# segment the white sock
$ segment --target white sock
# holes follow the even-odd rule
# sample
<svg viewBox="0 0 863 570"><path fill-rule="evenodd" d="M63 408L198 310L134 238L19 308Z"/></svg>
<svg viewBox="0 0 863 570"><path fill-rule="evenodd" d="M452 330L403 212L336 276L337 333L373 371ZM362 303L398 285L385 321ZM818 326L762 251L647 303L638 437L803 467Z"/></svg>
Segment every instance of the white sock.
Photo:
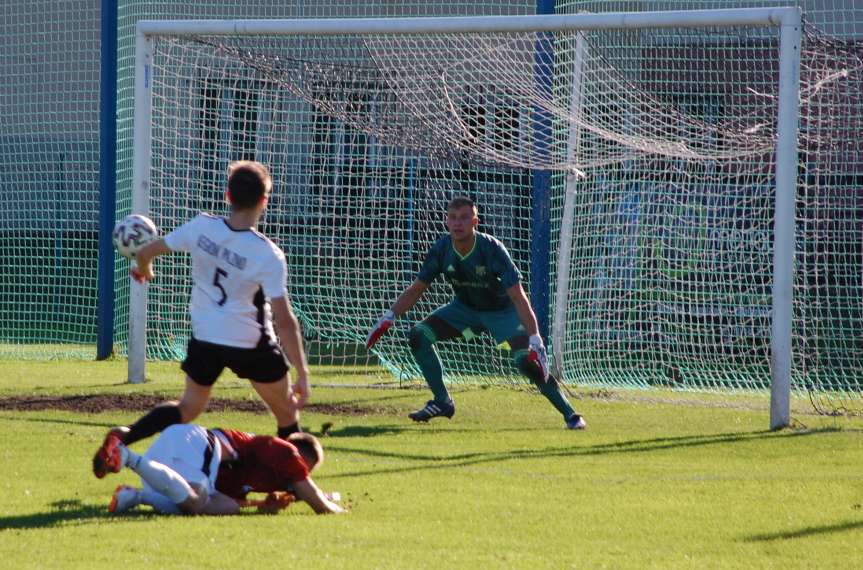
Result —
<svg viewBox="0 0 863 570"><path fill-rule="evenodd" d="M182 514L182 513L178 506L167 497L155 491L144 489L139 492L140 503L151 506L158 512L164 514Z"/></svg>
<svg viewBox="0 0 863 570"><path fill-rule="evenodd" d="M134 471L157 492L165 496L175 504L180 504L191 496L192 490L188 483L178 474L174 470L167 466L127 450L128 458L124 457L127 466Z"/></svg>
<svg viewBox="0 0 863 570"><path fill-rule="evenodd" d="M124 445L120 445L121 453L121 463L123 466L131 468L133 463L141 462L142 457Z"/></svg>
<svg viewBox="0 0 863 570"><path fill-rule="evenodd" d="M119 447L121 454L121 467L129 467L129 462L133 456L138 457L136 454L129 449L124 444L120 444Z"/></svg>

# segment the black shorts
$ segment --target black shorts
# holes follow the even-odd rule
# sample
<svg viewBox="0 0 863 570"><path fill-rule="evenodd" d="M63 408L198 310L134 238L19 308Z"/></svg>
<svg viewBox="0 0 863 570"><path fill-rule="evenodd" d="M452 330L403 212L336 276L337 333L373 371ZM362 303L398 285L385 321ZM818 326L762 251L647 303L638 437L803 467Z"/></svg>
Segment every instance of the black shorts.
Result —
<svg viewBox="0 0 863 570"><path fill-rule="evenodd" d="M275 344L262 343L257 347L249 349L226 346L197 340L193 336L188 344L186 357L181 366L182 370L197 384L205 386L213 385L226 366L239 377L262 383L272 383L280 380L287 374L289 367L282 350Z"/></svg>

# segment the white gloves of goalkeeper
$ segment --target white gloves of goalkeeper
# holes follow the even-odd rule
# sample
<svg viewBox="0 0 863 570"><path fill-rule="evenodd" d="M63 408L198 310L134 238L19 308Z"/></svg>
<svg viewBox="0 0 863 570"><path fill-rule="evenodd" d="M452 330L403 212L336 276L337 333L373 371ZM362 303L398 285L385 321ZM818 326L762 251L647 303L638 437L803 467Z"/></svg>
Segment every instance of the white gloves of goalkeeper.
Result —
<svg viewBox="0 0 863 570"><path fill-rule="evenodd" d="M547 352L543 340L539 334L529 336L529 349L528 358L536 362L539 366L543 375L543 379L547 381L549 376L549 372L547 358Z"/></svg>
<svg viewBox="0 0 863 570"><path fill-rule="evenodd" d="M371 349L380 338L394 323L396 317L392 310L387 310L368 334L366 345L367 349Z"/></svg>

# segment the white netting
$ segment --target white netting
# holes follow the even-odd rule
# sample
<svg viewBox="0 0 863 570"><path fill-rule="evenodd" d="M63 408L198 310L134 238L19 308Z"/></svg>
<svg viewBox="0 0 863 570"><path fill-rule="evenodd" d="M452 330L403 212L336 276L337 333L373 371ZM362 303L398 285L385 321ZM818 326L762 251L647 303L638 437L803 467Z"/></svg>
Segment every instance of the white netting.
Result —
<svg viewBox="0 0 863 570"><path fill-rule="evenodd" d="M382 143L405 146L432 156L465 158L509 167L558 170L593 168L647 155L687 160L726 160L771 152L773 145L777 55L775 46L762 30L701 31L697 33L657 31L652 39L628 32L581 33L463 34L321 38L204 38L171 40L204 57L215 56L240 61L266 81L272 81L341 121L378 136ZM686 85L676 92L663 93L669 86L671 75L686 75L698 91L709 81L724 80L725 113L706 119L673 99L686 94ZM663 50L653 42L685 37L684 47L677 46L678 56L691 58L678 69L650 69L649 62L642 65L640 78L617 66L617 60L633 41L647 42L640 56L647 60ZM578 74L582 85L581 104L574 110L564 93L552 93L537 80L541 76L557 78L559 87L567 84ZM538 120L552 121L562 132L580 130L594 142L571 147L567 138L535 127ZM575 61L571 56L578 40L587 45L585 60ZM477 133L476 116L494 117L485 132ZM710 59L724 53L721 62Z"/></svg>
<svg viewBox="0 0 863 570"><path fill-rule="evenodd" d="M613 373L638 355L641 378L627 373L628 383L653 383L652 370L674 360L668 344L710 342L710 350L693 349L689 359L701 374L690 385L715 386L733 372L741 377L761 374L767 362L761 328L737 367L725 367L727 352L719 342L729 327L708 333L715 308L745 295L755 307L741 318L766 320L761 308L769 305L772 150L775 128L778 51L775 32L757 29L592 32L312 37L230 37L158 38L154 73L152 207L157 223L168 229L200 209L220 210L227 161L252 157L272 166L278 187L263 226L288 252L295 303L308 336L325 344L322 358L333 363L365 361L360 345L367 329L411 279L429 245L443 230L444 202L453 194L469 193L480 202L483 227L507 243L523 272L528 268L531 169L584 170L588 181L580 192L593 200L577 210L587 224L578 239L634 240L634 264L661 264L641 272L631 291L596 285L605 263L630 264L614 247L584 244L576 250L585 267L574 279L573 311L587 310L585 330L574 316L567 351L586 345L579 359L616 362L600 381L614 381ZM163 278L151 297L151 312L160 315L162 326L152 328L153 346L181 351L184 337L185 259L165 264ZM512 371L505 349L489 360L489 342L446 344L440 348L450 377L507 376ZM760 241L748 240L712 264L713 273L675 281L679 264L708 263L718 252L702 251L701 224L759 232ZM618 229L617 201L642 177L641 199L656 205L644 218L641 233ZM377 353L398 374L417 375L405 342L397 333ZM437 286L401 327L448 300L448 290ZM684 315L690 322L674 334L650 329L651 320L665 320L671 328ZM706 109L698 94L709 93L717 107ZM672 280L650 279L651 271ZM636 348L625 335L640 338Z"/></svg>
<svg viewBox="0 0 863 570"><path fill-rule="evenodd" d="M466 192L480 202L482 228L503 239L526 274L532 235L531 188L535 169L553 170L552 251L560 250L565 178L579 170L567 263L555 258L550 281L555 287L557 268L567 266L564 339L554 350L563 358L565 379L600 385L662 385L691 388L765 388L769 382L776 121L778 101L778 35L775 29L717 28L514 34L460 34L316 37L230 37L158 38L154 79L154 213L167 228L202 209L220 210L224 170L230 160L252 157L272 165L278 187L263 228L288 251L295 302L318 360L333 363L369 362L360 346L368 328L412 278L428 246L443 230L443 209L448 197ZM860 163L860 138L846 136L860 120L860 53L856 46L826 39L809 29L802 52L800 160L795 285L794 382L819 393L859 392L861 317L853 292L860 284L859 200L845 165ZM150 302L162 322L151 348L154 354L180 355L184 337L184 260L178 260ZM445 343L440 349L450 378L512 377L507 351L485 343ZM376 354L396 375L418 376L402 335L407 326L450 298L446 287L436 286Z"/></svg>

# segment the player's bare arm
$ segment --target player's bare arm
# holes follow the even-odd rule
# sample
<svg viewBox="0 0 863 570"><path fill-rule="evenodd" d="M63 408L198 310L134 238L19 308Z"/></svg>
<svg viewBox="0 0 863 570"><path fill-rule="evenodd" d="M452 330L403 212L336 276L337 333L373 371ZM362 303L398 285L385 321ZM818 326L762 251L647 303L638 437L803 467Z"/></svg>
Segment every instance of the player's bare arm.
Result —
<svg viewBox="0 0 863 570"><path fill-rule="evenodd" d="M344 513L348 511L329 499L317 486L311 479L307 479L293 483L294 493L298 499L304 501L318 514L333 514Z"/></svg>
<svg viewBox="0 0 863 570"><path fill-rule="evenodd" d="M533 336L538 334L538 325L535 314L523 288L521 283L519 282L505 290L513 303L518 316L528 335Z"/></svg>
<svg viewBox="0 0 863 570"><path fill-rule="evenodd" d="M416 280L409 286L408 286L398 298L391 309L395 316L401 316L411 309L419 300L428 288L428 284L420 280Z"/></svg>
<svg viewBox="0 0 863 570"><path fill-rule="evenodd" d="M133 279L139 283L143 283L151 280L155 277L152 266L152 262L155 257L169 253L172 251L166 244L164 239L158 239L142 247L135 256L135 261L130 268L130 274Z"/></svg>
<svg viewBox="0 0 863 570"><path fill-rule="evenodd" d="M275 491L266 494L265 499L249 498L237 501L239 508L252 507L257 508L258 513L269 514L275 514L287 508L297 500L293 492L285 491Z"/></svg>
<svg viewBox="0 0 863 570"><path fill-rule="evenodd" d="M542 372L543 378L547 380L549 375L547 356L547 352L543 340L538 331L538 325L535 314L520 282L507 289L507 293L512 301L521 322L529 336L529 358L537 362Z"/></svg>
<svg viewBox="0 0 863 570"><path fill-rule="evenodd" d="M406 289L402 293L398 298L392 308L384 313L369 333L367 337L366 347L370 349L392 325L397 317L402 315L411 309L418 301L427 289L429 284L417 279Z"/></svg>
<svg viewBox="0 0 863 570"><path fill-rule="evenodd" d="M302 407L308 400L310 393L310 389L308 377L308 369L303 348L301 330L297 319L287 297L278 297L271 300L274 321L282 348L296 373L296 381L293 387L293 393L297 400L298 407Z"/></svg>

